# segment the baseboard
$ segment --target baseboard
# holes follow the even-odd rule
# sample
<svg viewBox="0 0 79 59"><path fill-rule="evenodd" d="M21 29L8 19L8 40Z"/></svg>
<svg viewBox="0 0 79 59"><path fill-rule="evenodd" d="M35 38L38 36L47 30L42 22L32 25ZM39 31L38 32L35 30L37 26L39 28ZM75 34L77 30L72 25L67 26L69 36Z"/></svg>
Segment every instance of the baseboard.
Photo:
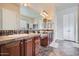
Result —
<svg viewBox="0 0 79 59"><path fill-rule="evenodd" d="M77 43L76 41L68 40L63 40L66 41Z"/></svg>

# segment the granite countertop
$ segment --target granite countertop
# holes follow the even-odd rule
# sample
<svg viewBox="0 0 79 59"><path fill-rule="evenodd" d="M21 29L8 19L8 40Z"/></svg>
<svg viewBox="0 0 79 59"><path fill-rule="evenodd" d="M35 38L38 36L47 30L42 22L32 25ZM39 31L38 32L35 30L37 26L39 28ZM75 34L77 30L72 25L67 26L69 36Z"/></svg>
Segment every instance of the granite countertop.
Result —
<svg viewBox="0 0 79 59"><path fill-rule="evenodd" d="M4 36L0 36L0 44L4 44L4 43L13 41L20 40L25 39L23 38L27 39L35 36L39 36L41 34L31 33L29 34L17 34Z"/></svg>

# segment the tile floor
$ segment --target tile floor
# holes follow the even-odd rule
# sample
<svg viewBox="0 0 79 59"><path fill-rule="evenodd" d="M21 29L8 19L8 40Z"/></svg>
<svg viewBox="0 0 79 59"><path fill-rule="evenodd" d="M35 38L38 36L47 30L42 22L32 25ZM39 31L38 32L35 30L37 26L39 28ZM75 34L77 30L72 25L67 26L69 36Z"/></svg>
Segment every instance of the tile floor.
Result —
<svg viewBox="0 0 79 59"><path fill-rule="evenodd" d="M41 52L37 55L40 56L79 56L79 47L76 47L74 44L76 43L69 41L56 41L55 44L52 44L52 46L42 47L41 48ZM57 45L57 47L53 46L53 45Z"/></svg>

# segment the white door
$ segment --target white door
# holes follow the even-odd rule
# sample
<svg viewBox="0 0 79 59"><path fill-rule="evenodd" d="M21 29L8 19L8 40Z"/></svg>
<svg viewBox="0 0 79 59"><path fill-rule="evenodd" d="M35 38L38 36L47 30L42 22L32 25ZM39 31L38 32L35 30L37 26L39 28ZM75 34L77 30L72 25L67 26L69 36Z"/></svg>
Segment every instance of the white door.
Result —
<svg viewBox="0 0 79 59"><path fill-rule="evenodd" d="M70 40L75 41L74 38L75 34L74 36L75 33L74 32L75 26L74 28L75 23L74 25L75 15L73 14L69 14L69 24L70 28L69 26L70 31L69 32Z"/></svg>
<svg viewBox="0 0 79 59"><path fill-rule="evenodd" d="M64 40L69 40L74 41L74 22L75 18L74 20L74 14L72 12L71 14L67 14L63 16L63 36Z"/></svg>
<svg viewBox="0 0 79 59"><path fill-rule="evenodd" d="M69 26L68 15L64 15L63 18L63 36L64 40L68 40L69 38L69 33L68 32L69 28L68 24Z"/></svg>

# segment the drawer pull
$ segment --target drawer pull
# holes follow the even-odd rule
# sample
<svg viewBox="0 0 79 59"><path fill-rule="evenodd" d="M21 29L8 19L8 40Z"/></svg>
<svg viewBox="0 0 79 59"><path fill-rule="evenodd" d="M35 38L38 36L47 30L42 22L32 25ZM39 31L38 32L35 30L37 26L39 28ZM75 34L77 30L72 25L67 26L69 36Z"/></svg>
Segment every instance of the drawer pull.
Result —
<svg viewBox="0 0 79 59"><path fill-rule="evenodd" d="M23 44L23 42L20 43Z"/></svg>

